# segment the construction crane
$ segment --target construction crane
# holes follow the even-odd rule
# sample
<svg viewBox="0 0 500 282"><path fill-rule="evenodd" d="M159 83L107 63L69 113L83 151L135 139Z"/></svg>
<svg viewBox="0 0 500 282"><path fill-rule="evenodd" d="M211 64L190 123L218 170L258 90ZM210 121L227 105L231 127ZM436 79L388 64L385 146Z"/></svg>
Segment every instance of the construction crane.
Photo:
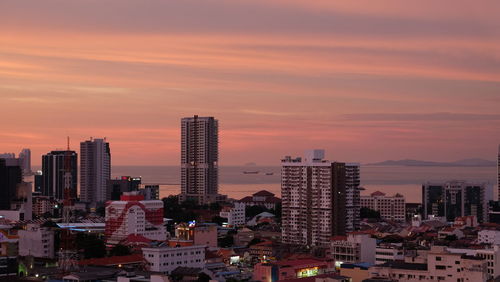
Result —
<svg viewBox="0 0 500 282"><path fill-rule="evenodd" d="M72 172L70 144L70 139L68 135L67 140L67 148L64 159L64 188L63 193L64 197L63 202L63 211L62 222L67 227L63 229L61 235L61 247L59 253L59 268L64 272L68 272L78 270L78 256L75 250L74 242L72 236L71 231L68 227L72 219L71 216L74 199L74 196L72 192Z"/></svg>

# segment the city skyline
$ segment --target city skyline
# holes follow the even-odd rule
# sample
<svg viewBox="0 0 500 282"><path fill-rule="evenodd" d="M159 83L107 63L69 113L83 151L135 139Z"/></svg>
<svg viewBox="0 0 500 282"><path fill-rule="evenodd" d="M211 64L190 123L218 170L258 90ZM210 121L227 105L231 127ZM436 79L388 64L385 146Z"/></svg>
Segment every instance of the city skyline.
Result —
<svg viewBox="0 0 500 282"><path fill-rule="evenodd" d="M500 116L498 112L500 85L499 41L500 21L495 13L500 7L496 1L488 4L422 1L411 4L385 0L383 5L367 2L362 5L338 1L287 1L287 6L274 1L181 1L177 2L149 1L147 5L137 5L130 1L110 1L106 6L95 0L85 2L49 0L45 1L2 1L0 7L0 65L0 92L3 107L0 118L11 121L0 126L0 149L15 152L24 147L32 148L34 165L39 165L41 154L64 146L64 138L69 135L75 140L84 140L92 136L106 136L113 145L114 164L131 165L178 165L180 134L178 119L186 115L215 116L222 121L220 131L221 165L236 165L251 162L279 165L280 158L287 154L299 155L306 147L326 148L331 158L362 163L405 158L444 161L475 157L494 159L500 138Z"/></svg>

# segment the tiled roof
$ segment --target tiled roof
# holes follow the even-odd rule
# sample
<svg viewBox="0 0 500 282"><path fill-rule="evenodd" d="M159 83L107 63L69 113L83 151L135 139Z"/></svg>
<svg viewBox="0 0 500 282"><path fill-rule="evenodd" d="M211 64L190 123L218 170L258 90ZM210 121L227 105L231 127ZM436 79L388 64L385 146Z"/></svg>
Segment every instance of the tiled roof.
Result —
<svg viewBox="0 0 500 282"><path fill-rule="evenodd" d="M253 196L260 196L271 197L275 195L276 194L274 194L270 192L265 190L262 190L258 192L253 194Z"/></svg>
<svg viewBox="0 0 500 282"><path fill-rule="evenodd" d="M377 265L377 267L381 267L397 269L413 270L417 270L426 271L427 269L427 264L415 263L409 263L393 261L392 261L379 265Z"/></svg>
<svg viewBox="0 0 500 282"><path fill-rule="evenodd" d="M288 279L280 280L280 282L312 282L316 281L317 278L329 278L337 280L341 280L346 279L349 277L339 275L334 273L330 273L328 274L321 274L316 276L301 278Z"/></svg>
<svg viewBox="0 0 500 282"><path fill-rule="evenodd" d="M136 243L147 244L151 243L151 240L139 234L129 234L126 239L123 240L123 243L126 244L134 244Z"/></svg>
<svg viewBox="0 0 500 282"><path fill-rule="evenodd" d="M266 197L265 201L258 201L258 203L280 203L281 201L281 199L274 196L268 196L270 197ZM239 202L249 203L254 202L253 197L251 196L247 196L239 200Z"/></svg>
<svg viewBox="0 0 500 282"><path fill-rule="evenodd" d="M378 191L371 193L371 196L385 196L386 194L382 192Z"/></svg>
<svg viewBox="0 0 500 282"><path fill-rule="evenodd" d="M347 240L347 236L337 235L339 236L333 236L331 239L331 241L345 241Z"/></svg>
<svg viewBox="0 0 500 282"><path fill-rule="evenodd" d="M441 232L452 232L456 229L452 227L447 227L443 229L442 228Z"/></svg>
<svg viewBox="0 0 500 282"><path fill-rule="evenodd" d="M84 265L105 266L135 263L140 263L144 260L142 254L131 254L133 255L121 256L106 257L100 258L86 259L78 261L79 265Z"/></svg>
<svg viewBox="0 0 500 282"><path fill-rule="evenodd" d="M299 267L297 266L304 267L308 267L321 265L325 265L327 263L325 262L320 260L314 259L308 258L310 259L289 260L287 261L280 261L276 262L277 265L284 266Z"/></svg>

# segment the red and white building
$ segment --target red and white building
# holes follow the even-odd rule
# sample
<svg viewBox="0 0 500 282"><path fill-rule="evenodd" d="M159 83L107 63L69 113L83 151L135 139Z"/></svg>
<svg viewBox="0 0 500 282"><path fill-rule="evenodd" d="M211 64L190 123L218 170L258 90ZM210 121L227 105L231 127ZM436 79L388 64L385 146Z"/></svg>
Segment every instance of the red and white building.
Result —
<svg viewBox="0 0 500 282"><path fill-rule="evenodd" d="M134 192L126 192L121 196L120 201L108 201L106 204L106 213L105 217L106 221L105 234L108 244L120 244L147 243L151 241L165 241L167 237L166 229L163 224L163 202L160 200L144 200L144 196Z"/></svg>

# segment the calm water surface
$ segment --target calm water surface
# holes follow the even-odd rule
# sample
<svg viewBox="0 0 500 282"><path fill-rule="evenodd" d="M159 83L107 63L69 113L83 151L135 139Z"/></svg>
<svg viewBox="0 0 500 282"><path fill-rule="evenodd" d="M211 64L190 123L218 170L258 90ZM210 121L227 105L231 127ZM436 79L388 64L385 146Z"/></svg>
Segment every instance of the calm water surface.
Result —
<svg viewBox="0 0 500 282"><path fill-rule="evenodd" d="M361 194L368 194L378 190L391 195L397 193L403 194L408 202L421 202L421 183L428 181L462 180L479 181L485 181L496 185L496 167L418 167L396 166L361 166L361 184L366 190ZM263 189L269 190L280 197L280 167L266 167L262 166L248 167L227 166L219 168L220 180L219 189L221 193L226 194L230 197L238 199ZM180 168L176 166L113 166L112 177L118 177L123 175L136 176L141 176L143 183L161 184L160 193L162 197L180 193ZM259 171L259 174L243 174L243 171ZM273 175L264 175L272 171Z"/></svg>

